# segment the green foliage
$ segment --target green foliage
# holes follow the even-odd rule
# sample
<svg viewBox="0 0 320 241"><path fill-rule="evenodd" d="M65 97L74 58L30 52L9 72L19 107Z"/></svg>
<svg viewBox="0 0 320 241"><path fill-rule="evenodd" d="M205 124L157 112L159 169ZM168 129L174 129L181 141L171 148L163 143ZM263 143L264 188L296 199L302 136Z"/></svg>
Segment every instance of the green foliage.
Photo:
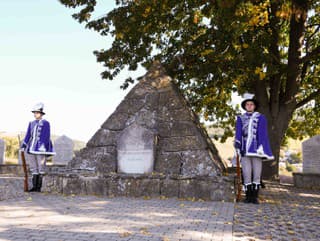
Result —
<svg viewBox="0 0 320 241"><path fill-rule="evenodd" d="M166 68L171 76L175 78L196 111L202 114L205 119L213 122L215 127L221 127L225 129L225 137L232 135L232 129L235 115L240 111L230 106L231 93L257 92L257 81L262 83L261 87L265 89L263 93L269 95L269 101L279 101L280 95L287 95L288 85L288 63L290 44L296 40L289 36L290 32L291 18L296 13L296 18L303 14L303 8L309 10L302 49L303 54L311 53L319 47L319 1L307 1L306 6L300 6L302 2L285 0L275 1L270 0L217 1L173 0L152 1L146 0L116 0L118 7L103 16L96 19L91 18L97 1L91 0L60 0L65 6L75 8L83 8L72 16L80 22L86 22L86 27L96 31L103 35L110 35L115 38L111 48L106 50L95 51L98 62L102 62L106 69L102 74L102 78L113 80L126 66L131 70L136 70L139 65L148 67L154 59L160 60ZM320 58L311 58L306 65L299 65L302 77L297 92L280 101L291 100L288 98L296 98L297 102L304 101L306 96L317 102L312 107L305 106L296 112L296 116L303 116L304 120L293 120L287 134L292 137L297 138L306 135L313 135L318 131L305 124L306 121L312 122L313 126L320 126L319 95L315 95L320 86L319 75L318 71ZM123 82L122 89L126 87L135 80L129 78ZM278 82L276 87L273 82Z"/></svg>
<svg viewBox="0 0 320 241"><path fill-rule="evenodd" d="M232 93L242 94L246 92L254 93L260 103L260 111L265 114L268 120L272 147L277 156L285 133L288 137L297 138L318 134L320 130L320 81L319 77L320 33L320 2L315 0L243 0L237 1L205 0L116 0L117 8L96 19L91 17L96 4L96 0L60 0L66 7L82 9L72 16L81 23L86 23L86 27L94 30L105 36L110 34L114 39L111 48L94 52L97 58L105 67L102 78L111 80L127 67L130 70L136 70L139 65L148 68L154 60L159 60L177 83L197 113L201 114L204 119L212 122L214 128L222 128L224 132L220 139L232 136L235 117L240 110L230 104ZM136 80L129 78L121 86L125 88Z"/></svg>
<svg viewBox="0 0 320 241"><path fill-rule="evenodd" d="M2 138L5 142L5 156L8 158L13 159L17 159L18 157L19 147L19 143L18 138L10 137L2 137Z"/></svg>
<svg viewBox="0 0 320 241"><path fill-rule="evenodd" d="M295 166L294 166L291 164L287 162L286 163L286 170L289 172L295 172L296 170Z"/></svg>
<svg viewBox="0 0 320 241"><path fill-rule="evenodd" d="M297 153L296 155L296 153L292 153L290 156L291 159L293 163L302 163L301 153Z"/></svg>

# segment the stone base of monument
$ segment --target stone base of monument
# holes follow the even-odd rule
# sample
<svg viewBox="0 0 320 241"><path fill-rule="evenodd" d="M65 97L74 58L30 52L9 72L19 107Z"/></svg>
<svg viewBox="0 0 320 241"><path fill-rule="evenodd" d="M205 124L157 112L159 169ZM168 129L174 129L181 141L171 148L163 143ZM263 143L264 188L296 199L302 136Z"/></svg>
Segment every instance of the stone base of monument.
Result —
<svg viewBox="0 0 320 241"><path fill-rule="evenodd" d="M215 177L203 177L165 176L160 174L140 175L116 174L111 173L100 177L88 172L83 172L82 174L76 173L50 173L44 177L43 191L54 193L60 193L68 195L74 194L87 195L117 196L136 197L175 197L187 199L214 201L234 201L233 180L233 176Z"/></svg>
<svg viewBox="0 0 320 241"><path fill-rule="evenodd" d="M0 174L0 201L19 197L26 195L27 195L24 191L24 178L22 177L17 176L13 176L9 174ZM29 187L31 187L31 179L30 177L28 181L29 183Z"/></svg>
<svg viewBox="0 0 320 241"><path fill-rule="evenodd" d="M22 164L0 164L0 174L9 174L13 176L24 176L24 173ZM47 165L47 171L50 172L56 172L61 170L65 168L66 165ZM28 164L27 166L28 170L29 170ZM28 174L31 175L31 173Z"/></svg>
<svg viewBox="0 0 320 241"><path fill-rule="evenodd" d="M294 186L296 187L310 189L320 189L320 173L293 173Z"/></svg>

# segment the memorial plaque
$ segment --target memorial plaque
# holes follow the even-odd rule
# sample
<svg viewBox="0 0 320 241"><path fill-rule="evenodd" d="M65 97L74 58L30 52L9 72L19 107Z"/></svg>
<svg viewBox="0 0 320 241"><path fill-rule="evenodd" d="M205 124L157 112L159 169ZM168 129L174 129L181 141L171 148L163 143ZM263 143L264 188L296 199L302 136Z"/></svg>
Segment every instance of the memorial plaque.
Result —
<svg viewBox="0 0 320 241"><path fill-rule="evenodd" d="M124 129L120 135L117 142L118 166L118 172L124 173L135 174L151 173L153 171L154 161L154 133L147 129L135 124L134 124Z"/></svg>
<svg viewBox="0 0 320 241"><path fill-rule="evenodd" d="M54 149L56 153L56 154L53 158L53 164L57 164L64 165L68 163L73 157L73 151L74 145L73 140L64 135L55 140L54 145Z"/></svg>
<svg viewBox="0 0 320 241"><path fill-rule="evenodd" d="M1 139L0 140L0 164L4 164L5 156L5 141Z"/></svg>
<svg viewBox="0 0 320 241"><path fill-rule="evenodd" d="M303 165L303 173L320 173L320 135L317 135L307 140L302 143Z"/></svg>

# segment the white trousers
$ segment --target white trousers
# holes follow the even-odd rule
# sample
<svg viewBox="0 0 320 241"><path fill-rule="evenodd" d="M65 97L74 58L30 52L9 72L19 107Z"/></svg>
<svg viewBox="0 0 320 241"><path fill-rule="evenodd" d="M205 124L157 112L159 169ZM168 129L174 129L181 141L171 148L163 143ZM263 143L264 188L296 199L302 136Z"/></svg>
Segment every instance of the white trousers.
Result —
<svg viewBox="0 0 320 241"><path fill-rule="evenodd" d="M242 157L241 160L242 170L244 182L244 185L247 185L253 183L257 184L261 184L261 180L262 164L262 159L258 157Z"/></svg>
<svg viewBox="0 0 320 241"><path fill-rule="evenodd" d="M25 152L25 154L26 160L29 165L30 170L33 176L34 175L39 174L43 174L45 173L46 163L46 156L41 154L30 154Z"/></svg>

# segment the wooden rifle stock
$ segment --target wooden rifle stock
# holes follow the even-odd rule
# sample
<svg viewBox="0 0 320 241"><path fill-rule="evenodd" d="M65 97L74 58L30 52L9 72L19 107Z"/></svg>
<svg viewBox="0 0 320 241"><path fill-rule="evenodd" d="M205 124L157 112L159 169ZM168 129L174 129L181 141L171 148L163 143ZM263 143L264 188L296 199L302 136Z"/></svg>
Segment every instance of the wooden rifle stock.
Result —
<svg viewBox="0 0 320 241"><path fill-rule="evenodd" d="M241 199L241 195L242 185L241 177L240 162L240 158L238 152L236 155L236 187L237 191L236 189L237 194L236 196L236 200L238 203Z"/></svg>
<svg viewBox="0 0 320 241"><path fill-rule="evenodd" d="M21 157L22 163L24 174L24 192L28 192L28 172L26 163L24 150L21 150L20 153L21 153ZM18 137L19 141L19 145L21 146L20 137L19 135Z"/></svg>
<svg viewBox="0 0 320 241"><path fill-rule="evenodd" d="M26 163L24 152L25 151L21 151L21 156L23 168L24 174L24 192L28 192L28 172L27 168Z"/></svg>

